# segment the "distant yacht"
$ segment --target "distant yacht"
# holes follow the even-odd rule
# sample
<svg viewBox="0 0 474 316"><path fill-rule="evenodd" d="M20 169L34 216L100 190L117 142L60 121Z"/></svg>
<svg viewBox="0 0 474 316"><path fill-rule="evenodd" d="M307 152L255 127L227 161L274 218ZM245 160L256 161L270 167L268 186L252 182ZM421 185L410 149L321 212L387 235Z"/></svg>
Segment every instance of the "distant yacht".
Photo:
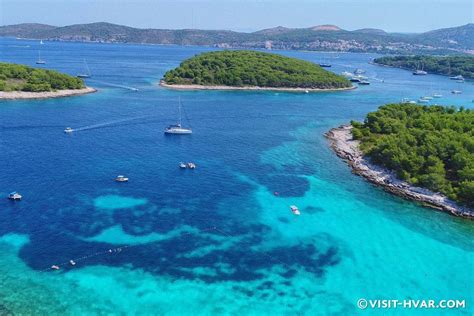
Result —
<svg viewBox="0 0 474 316"><path fill-rule="evenodd" d="M164 133L167 134L174 134L179 135L192 134L192 132L191 128L186 128L182 126L181 104L180 98L179 100L179 106L178 104L179 112L179 119L177 124L170 125L165 129Z"/></svg>
<svg viewBox="0 0 474 316"><path fill-rule="evenodd" d="M429 103L430 100L421 98L416 102L421 103Z"/></svg>
<svg viewBox="0 0 474 316"><path fill-rule="evenodd" d="M122 175L118 175L115 179L116 182L128 182L129 180L130 179Z"/></svg>
<svg viewBox="0 0 474 316"><path fill-rule="evenodd" d="M43 45L44 44L42 40L40 40L40 45Z"/></svg>
<svg viewBox="0 0 474 316"><path fill-rule="evenodd" d="M45 61L41 59L41 54L39 50L38 52L38 61L37 59L36 64L46 64L46 63Z"/></svg>
<svg viewBox="0 0 474 316"><path fill-rule="evenodd" d="M441 98L442 96L442 94L436 93L432 95L434 96L432 97L437 98Z"/></svg>
<svg viewBox="0 0 474 316"><path fill-rule="evenodd" d="M458 76L452 76L448 78L452 80L464 81L464 77L461 75L456 75Z"/></svg>
<svg viewBox="0 0 474 316"><path fill-rule="evenodd" d="M68 127L63 131L66 133L72 133L73 131L74 130L70 127Z"/></svg>
<svg viewBox="0 0 474 316"><path fill-rule="evenodd" d="M427 72L422 70L415 70L413 73L413 75L427 75Z"/></svg>
<svg viewBox="0 0 474 316"><path fill-rule="evenodd" d="M301 214L297 206L293 205L291 205L290 208L294 215L299 215Z"/></svg>
<svg viewBox="0 0 474 316"><path fill-rule="evenodd" d="M85 73L81 73L77 74L77 77L82 78L89 78L91 77L91 73L87 63L85 59L83 59L87 72Z"/></svg>
<svg viewBox="0 0 474 316"><path fill-rule="evenodd" d="M360 85L370 85L370 82L366 80L362 80L357 83Z"/></svg>
<svg viewBox="0 0 474 316"><path fill-rule="evenodd" d="M459 90L452 90L451 93L454 94L460 94L463 92Z"/></svg>
<svg viewBox="0 0 474 316"><path fill-rule="evenodd" d="M328 68L333 66L332 65L328 63L320 63L319 66L324 68Z"/></svg>
<svg viewBox="0 0 474 316"><path fill-rule="evenodd" d="M424 96L419 99L429 100L432 100L434 98L430 96Z"/></svg>

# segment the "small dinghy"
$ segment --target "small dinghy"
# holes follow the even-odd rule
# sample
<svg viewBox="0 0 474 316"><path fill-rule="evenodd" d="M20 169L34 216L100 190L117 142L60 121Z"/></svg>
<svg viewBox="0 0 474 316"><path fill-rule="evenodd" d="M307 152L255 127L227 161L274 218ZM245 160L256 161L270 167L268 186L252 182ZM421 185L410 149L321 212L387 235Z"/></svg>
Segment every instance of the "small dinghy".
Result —
<svg viewBox="0 0 474 316"><path fill-rule="evenodd" d="M9 199L12 200L21 200L22 198L22 194L21 196L18 192L14 191L15 192L11 192L8 196Z"/></svg>
<svg viewBox="0 0 474 316"><path fill-rule="evenodd" d="M293 205L291 205L290 208L294 215L300 215L300 212L297 206Z"/></svg>
<svg viewBox="0 0 474 316"><path fill-rule="evenodd" d="M122 175L120 175L116 177L115 180L117 182L128 182L129 180L130 179Z"/></svg>

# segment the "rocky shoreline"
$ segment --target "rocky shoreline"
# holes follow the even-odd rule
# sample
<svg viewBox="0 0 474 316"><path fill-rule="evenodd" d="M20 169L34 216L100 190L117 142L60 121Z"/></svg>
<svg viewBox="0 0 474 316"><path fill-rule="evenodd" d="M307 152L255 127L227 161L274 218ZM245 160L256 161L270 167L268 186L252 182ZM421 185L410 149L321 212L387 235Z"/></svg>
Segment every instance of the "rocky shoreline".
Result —
<svg viewBox="0 0 474 316"><path fill-rule="evenodd" d="M163 87L168 88L180 90L233 90L256 91L270 91L293 92L321 92L342 91L351 90L357 88L354 85L350 87L345 88L323 89L301 88L287 88L269 87L247 86L242 87L226 86L219 86L215 85L211 86L201 85L174 85L168 84L161 80L159 85Z"/></svg>
<svg viewBox="0 0 474 316"><path fill-rule="evenodd" d="M339 157L346 161L352 169L354 173L363 177L370 182L380 186L385 190L403 198L416 201L422 203L422 205L444 211L453 215L471 219L474 219L474 210L459 205L445 196L439 193L435 193L423 188L413 186L399 179L390 171L375 165L371 163L368 159L364 157L362 152L359 148L359 141L352 139L352 125L342 125L327 132L325 136L329 139L331 147Z"/></svg>
<svg viewBox="0 0 474 316"><path fill-rule="evenodd" d="M71 89L54 91L42 92L36 92L14 91L8 92L0 91L0 100L38 99L51 98L64 97L78 95L86 94L96 92L97 90L91 87L87 87L82 89Z"/></svg>

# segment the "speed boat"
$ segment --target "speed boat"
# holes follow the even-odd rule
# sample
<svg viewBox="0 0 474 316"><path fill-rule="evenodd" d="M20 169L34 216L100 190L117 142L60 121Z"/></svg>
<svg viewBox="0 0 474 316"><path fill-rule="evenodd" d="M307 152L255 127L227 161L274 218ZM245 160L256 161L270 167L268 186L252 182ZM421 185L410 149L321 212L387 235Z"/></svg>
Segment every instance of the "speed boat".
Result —
<svg viewBox="0 0 474 316"><path fill-rule="evenodd" d="M454 80L464 81L464 77L461 75L456 75L458 76L453 76L449 77L449 79Z"/></svg>
<svg viewBox="0 0 474 316"><path fill-rule="evenodd" d="M187 162L187 167L190 169L195 169L196 167L196 165L194 163L190 162L188 164Z"/></svg>
<svg viewBox="0 0 474 316"><path fill-rule="evenodd" d="M433 97L436 98L440 98L443 96L441 94L437 93L433 94Z"/></svg>
<svg viewBox="0 0 474 316"><path fill-rule="evenodd" d="M74 130L70 127L68 127L63 131L66 133L72 133L73 131Z"/></svg>
<svg viewBox="0 0 474 316"><path fill-rule="evenodd" d="M181 162L179 164L179 168L182 169L186 169L187 167L187 165L185 163Z"/></svg>
<svg viewBox="0 0 474 316"><path fill-rule="evenodd" d="M290 208L294 215L300 215L300 212L297 206L293 205L291 205Z"/></svg>
<svg viewBox="0 0 474 316"><path fill-rule="evenodd" d="M427 72L423 70L415 70L414 72L413 70L413 75L427 75Z"/></svg>
<svg viewBox="0 0 474 316"><path fill-rule="evenodd" d="M122 175L120 175L116 177L115 180L117 182L128 182L129 180L130 179Z"/></svg>
<svg viewBox="0 0 474 316"><path fill-rule="evenodd" d="M9 199L12 200L21 200L22 198L22 194L21 196L18 192L14 191L15 192L11 192L8 196Z"/></svg>
<svg viewBox="0 0 474 316"><path fill-rule="evenodd" d="M357 83L360 85L370 85L370 82L366 80L361 80L361 81Z"/></svg>
<svg viewBox="0 0 474 316"><path fill-rule="evenodd" d="M332 65L328 63L320 63L319 66L324 68L328 68L333 66Z"/></svg>
<svg viewBox="0 0 474 316"><path fill-rule="evenodd" d="M452 90L451 93L454 94L460 94L463 92L459 90Z"/></svg>

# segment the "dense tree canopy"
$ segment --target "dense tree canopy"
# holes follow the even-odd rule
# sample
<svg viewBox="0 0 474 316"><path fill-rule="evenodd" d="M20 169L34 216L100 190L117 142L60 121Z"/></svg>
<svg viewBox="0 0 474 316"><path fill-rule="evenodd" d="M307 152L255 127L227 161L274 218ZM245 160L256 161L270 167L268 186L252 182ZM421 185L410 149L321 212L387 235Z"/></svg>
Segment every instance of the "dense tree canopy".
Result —
<svg viewBox="0 0 474 316"><path fill-rule="evenodd" d="M382 106L376 111L368 114L364 123L352 122L354 138L361 140L361 148L376 163L396 172L399 177L415 185L421 186L437 192L441 192L453 199L474 207L474 111L462 108L435 106L427 106L408 104L390 104Z"/></svg>
<svg viewBox="0 0 474 316"><path fill-rule="evenodd" d="M279 55L253 51L219 51L200 54L181 63L179 67L165 73L164 79L167 84L185 84L208 85L277 87L298 88L314 88L325 89L350 87L351 83L347 79L325 70L313 63Z"/></svg>
<svg viewBox="0 0 474 316"><path fill-rule="evenodd" d="M71 89L79 89L85 87L82 80L74 77L51 70L38 69L22 65L6 63L0 63L0 91L21 91L38 92Z"/></svg>
<svg viewBox="0 0 474 316"><path fill-rule="evenodd" d="M374 62L380 64L401 68L412 69L422 69L428 72L432 73L452 76L461 75L467 78L474 79L474 57L470 56L398 56L388 57L375 58Z"/></svg>

